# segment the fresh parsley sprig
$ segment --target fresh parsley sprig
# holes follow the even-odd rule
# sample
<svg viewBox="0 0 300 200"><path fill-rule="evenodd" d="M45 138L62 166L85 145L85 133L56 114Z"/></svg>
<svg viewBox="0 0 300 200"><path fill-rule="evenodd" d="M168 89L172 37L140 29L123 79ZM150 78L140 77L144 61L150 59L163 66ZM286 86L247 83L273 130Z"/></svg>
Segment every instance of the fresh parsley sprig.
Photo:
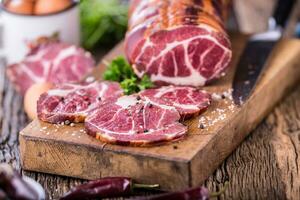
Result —
<svg viewBox="0 0 300 200"><path fill-rule="evenodd" d="M117 57L109 64L103 76L104 80L107 80L119 82L124 91L125 94L127 95L139 92L139 91L147 89L153 87L154 85L151 81L149 77L150 76L144 75L142 79L139 79L134 72L132 68L125 58L123 57Z"/></svg>

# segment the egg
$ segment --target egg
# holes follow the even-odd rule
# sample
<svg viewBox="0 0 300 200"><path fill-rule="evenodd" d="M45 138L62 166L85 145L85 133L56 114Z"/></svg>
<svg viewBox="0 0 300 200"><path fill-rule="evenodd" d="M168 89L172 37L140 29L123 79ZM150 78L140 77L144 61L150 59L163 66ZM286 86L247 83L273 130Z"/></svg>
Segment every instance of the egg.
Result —
<svg viewBox="0 0 300 200"><path fill-rule="evenodd" d="M41 94L48 91L49 89L53 88L53 84L51 83L37 83L33 85L26 91L24 98L24 109L30 119L34 119L37 118L37 102Z"/></svg>
<svg viewBox="0 0 300 200"><path fill-rule="evenodd" d="M10 1L5 4L5 8L9 11L14 13L30 15L33 14L34 5L34 1L32 0L13 0L11 1Z"/></svg>
<svg viewBox="0 0 300 200"><path fill-rule="evenodd" d="M40 15L53 13L61 11L67 8L73 4L72 0L37 0L35 5L34 12L36 15Z"/></svg>

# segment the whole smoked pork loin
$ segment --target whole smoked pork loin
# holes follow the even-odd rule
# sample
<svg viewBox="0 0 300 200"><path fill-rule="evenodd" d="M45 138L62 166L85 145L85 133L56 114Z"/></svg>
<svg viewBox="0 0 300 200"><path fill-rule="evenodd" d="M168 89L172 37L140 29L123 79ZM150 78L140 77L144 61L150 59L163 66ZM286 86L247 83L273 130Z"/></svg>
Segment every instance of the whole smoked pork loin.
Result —
<svg viewBox="0 0 300 200"><path fill-rule="evenodd" d="M220 77L222 73L228 66L232 56L230 40L224 28L225 15L228 5L228 0L132 0L129 13L129 28L126 37L125 51L129 61L133 66L135 72L140 78L145 74L150 76L151 80L157 84L167 84L197 86L203 86L209 81Z"/></svg>

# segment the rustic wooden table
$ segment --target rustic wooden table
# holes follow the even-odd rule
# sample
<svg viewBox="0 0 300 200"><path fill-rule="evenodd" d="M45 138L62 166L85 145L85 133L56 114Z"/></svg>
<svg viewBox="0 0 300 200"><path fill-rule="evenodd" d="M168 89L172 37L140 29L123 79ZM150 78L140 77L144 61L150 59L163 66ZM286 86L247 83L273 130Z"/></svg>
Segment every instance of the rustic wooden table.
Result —
<svg viewBox="0 0 300 200"><path fill-rule="evenodd" d="M282 101L257 128L225 161L205 183L211 191L215 191L224 186L225 181L229 181L229 186L225 193L218 198L221 199L299 199L300 197L300 125L300 85L292 90L294 91ZM47 191L51 199L55 199L75 185L83 182L82 180L46 174L23 171L20 165L18 145L18 132L29 122L24 112L23 107L22 99L15 91L5 75L5 68L1 64L0 71L0 124L1 128L0 137L0 162L10 163L23 174L31 177L38 181Z"/></svg>
<svg viewBox="0 0 300 200"><path fill-rule="evenodd" d="M212 191L216 191L223 187L225 182L229 181L229 186L224 194L217 199L300 199L300 85L292 89L292 91L268 116L223 163L208 179L204 184ZM49 195L49 199L56 199L72 187L83 182L82 180L40 173L30 172L22 170L20 165L18 145L18 132L27 125L29 121L23 109L23 100L15 91L5 75L5 68L2 61L0 61L0 163L5 162L10 164L23 174L31 177L39 182L45 189ZM255 27L258 27L256 22Z"/></svg>

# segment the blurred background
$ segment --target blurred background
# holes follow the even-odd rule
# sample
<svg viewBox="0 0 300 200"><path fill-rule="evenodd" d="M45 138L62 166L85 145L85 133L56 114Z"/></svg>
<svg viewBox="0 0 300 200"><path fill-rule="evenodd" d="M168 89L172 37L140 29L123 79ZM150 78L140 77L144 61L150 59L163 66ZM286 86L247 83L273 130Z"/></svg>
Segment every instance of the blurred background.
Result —
<svg viewBox="0 0 300 200"><path fill-rule="evenodd" d="M129 0L81 0L81 17L82 39L82 43L85 48L89 49L105 47L110 47L123 38L126 31L127 19L127 9ZM268 21L272 14L278 0L233 0L231 16L228 22L228 27L234 31L238 30L247 34L256 33L265 31L268 27ZM298 23L297 30L289 30L299 37L300 37L300 23Z"/></svg>
<svg viewBox="0 0 300 200"><path fill-rule="evenodd" d="M127 22L128 18L127 14L128 10L128 0L119 1L121 0L82 0L80 5L81 15L81 39L83 47L87 49L100 48L108 48L112 46L116 43L124 38L125 33L127 29Z"/></svg>
<svg viewBox="0 0 300 200"><path fill-rule="evenodd" d="M34 15L51 13L50 7L53 7L53 11L59 11L59 9L69 5L73 2L79 3L80 13L81 41L82 46L87 50L108 49L124 38L127 26L127 20L128 0L83 0L79 1L71 0L39 0L35 2L41 2L39 8L31 10L26 2L34 0L2 0L2 2L9 11L16 13L20 13ZM277 0L234 0L232 7L234 11L229 21L228 27L231 29L240 30L241 32L248 33L261 32L267 29L268 25L268 20L271 15ZM300 35L300 26L298 23L296 34ZM20 6L13 6L22 1L25 2ZM46 8L46 12L42 10L44 6ZM49 3L42 3L47 1Z"/></svg>
<svg viewBox="0 0 300 200"><path fill-rule="evenodd" d="M81 16L82 38L83 46L88 49L92 49L98 47L110 47L123 38L126 31L127 19L127 8L129 0L81 0ZM229 22L228 27L234 31L238 30L248 34L262 32L268 28L268 21L272 14L278 0L233 0L232 12ZM297 30L294 34L300 36L300 23L298 23Z"/></svg>

